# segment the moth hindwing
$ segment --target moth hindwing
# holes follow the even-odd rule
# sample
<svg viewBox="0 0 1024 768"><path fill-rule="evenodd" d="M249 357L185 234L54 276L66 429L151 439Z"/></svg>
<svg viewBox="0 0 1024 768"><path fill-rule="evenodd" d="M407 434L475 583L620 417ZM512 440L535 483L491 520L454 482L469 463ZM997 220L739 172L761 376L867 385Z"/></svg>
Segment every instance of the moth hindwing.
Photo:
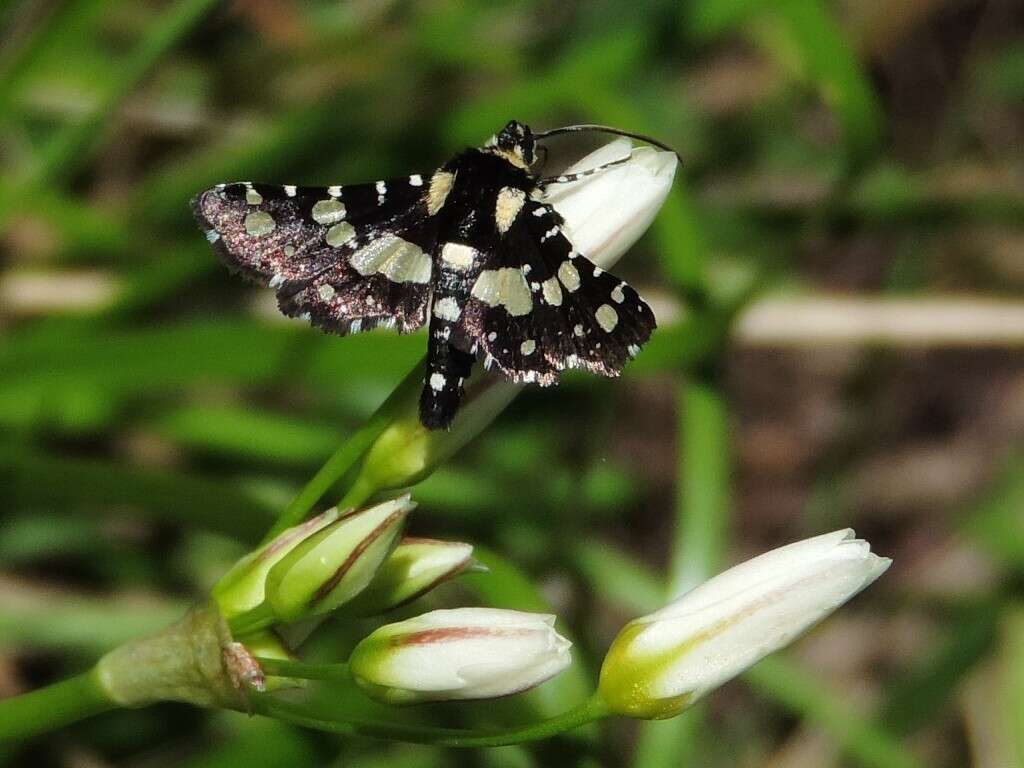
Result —
<svg viewBox="0 0 1024 768"><path fill-rule="evenodd" d="M599 268L575 250L563 230L563 218L543 200L543 191L532 172L533 138L528 128L513 121L484 148L465 150L434 173L348 186L303 187L240 183L219 185L196 196L193 209L210 242L229 268L275 289L283 313L304 318L325 331L346 334L382 326L408 333L428 324L427 360L420 406L421 421L430 428L448 428L457 411L474 361L480 358L515 382L555 383L563 370L577 368L614 377L648 339L656 323L649 307L629 285Z"/></svg>

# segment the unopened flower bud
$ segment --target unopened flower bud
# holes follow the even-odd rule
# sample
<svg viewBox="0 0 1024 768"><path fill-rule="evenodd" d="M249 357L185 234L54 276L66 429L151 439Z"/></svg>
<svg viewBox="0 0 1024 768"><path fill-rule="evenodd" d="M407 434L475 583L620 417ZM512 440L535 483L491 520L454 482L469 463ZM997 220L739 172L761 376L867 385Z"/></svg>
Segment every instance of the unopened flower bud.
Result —
<svg viewBox="0 0 1024 768"><path fill-rule="evenodd" d="M324 614L349 601L368 585L398 539L406 516L416 506L407 495L342 517L304 539L270 570L266 582L266 598L276 620L289 621Z"/></svg>
<svg viewBox="0 0 1024 768"><path fill-rule="evenodd" d="M879 577L890 566L891 560L873 555L867 542L854 538L854 532L848 529L798 542L766 553L719 575L683 595L653 614L634 620L623 629L608 652L601 671L599 691L609 708L618 714L647 719L659 719L674 716L704 695L796 638Z"/></svg>
<svg viewBox="0 0 1024 768"><path fill-rule="evenodd" d="M220 580L211 592L224 617L229 619L252 609L264 602L266 578L272 567L308 536L316 532L337 519L338 513L336 509L332 509L284 531L268 543L240 559Z"/></svg>
<svg viewBox="0 0 1024 768"><path fill-rule="evenodd" d="M343 607L347 614L365 616L380 614L412 601L444 582L455 577L473 565L472 544L421 538L404 538L381 565L370 585Z"/></svg>
<svg viewBox="0 0 1024 768"><path fill-rule="evenodd" d="M373 698L392 704L409 704L429 701L492 698L527 690L558 674L571 663L570 642L554 630L554 616L491 608L463 608L451 610L437 610L409 620L381 627L359 643L349 659L350 671L358 684Z"/></svg>
<svg viewBox="0 0 1024 768"><path fill-rule="evenodd" d="M576 163L565 171L566 176L629 157L627 161L569 183L549 185L545 200L552 205L565 220L564 227L575 249L584 254L599 267L609 269L647 230L663 204L672 186L679 160L674 153L647 146L634 147L629 139L623 138L607 144Z"/></svg>

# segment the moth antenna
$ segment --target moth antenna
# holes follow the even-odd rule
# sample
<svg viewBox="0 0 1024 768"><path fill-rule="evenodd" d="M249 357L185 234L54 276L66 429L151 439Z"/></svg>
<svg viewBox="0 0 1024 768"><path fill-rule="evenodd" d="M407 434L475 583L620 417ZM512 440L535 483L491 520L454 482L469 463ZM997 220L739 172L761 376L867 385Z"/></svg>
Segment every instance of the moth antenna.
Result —
<svg viewBox="0 0 1024 768"><path fill-rule="evenodd" d="M652 137L642 134L627 131L608 126L593 124L579 124L549 130L533 134L534 139L543 139L551 136L569 133L586 132L602 132L635 139L673 153L681 163L682 159L678 152L666 144Z"/></svg>

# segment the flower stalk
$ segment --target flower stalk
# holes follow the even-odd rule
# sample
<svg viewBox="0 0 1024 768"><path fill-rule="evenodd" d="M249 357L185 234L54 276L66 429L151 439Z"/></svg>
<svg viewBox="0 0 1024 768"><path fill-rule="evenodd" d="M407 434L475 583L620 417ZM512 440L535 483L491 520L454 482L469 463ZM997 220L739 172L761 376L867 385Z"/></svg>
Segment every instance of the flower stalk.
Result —
<svg viewBox="0 0 1024 768"><path fill-rule="evenodd" d="M299 705L270 697L263 697L257 704L256 711L289 723L318 730L348 735L458 748L485 748L527 743L543 740L575 730L587 724L604 718L611 714L606 703L595 694L572 709L548 719L513 728L489 731L432 727L372 719L342 720L323 718L312 714Z"/></svg>
<svg viewBox="0 0 1024 768"><path fill-rule="evenodd" d="M83 673L15 697L0 700L0 744L11 743L36 736L119 707L104 688L95 668Z"/></svg>

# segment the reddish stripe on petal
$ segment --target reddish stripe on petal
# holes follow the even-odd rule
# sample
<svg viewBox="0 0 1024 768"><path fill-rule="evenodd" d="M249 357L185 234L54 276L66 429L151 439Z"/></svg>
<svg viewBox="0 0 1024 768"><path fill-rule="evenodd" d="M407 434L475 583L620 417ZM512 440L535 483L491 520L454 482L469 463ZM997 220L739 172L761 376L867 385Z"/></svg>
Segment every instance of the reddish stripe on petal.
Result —
<svg viewBox="0 0 1024 768"><path fill-rule="evenodd" d="M322 525L323 518L329 514L329 510L308 520L300 525L295 527L289 535L281 535L271 542L259 556L259 561L264 561L278 552L282 549L302 539Z"/></svg>
<svg viewBox="0 0 1024 768"><path fill-rule="evenodd" d="M536 633L536 629L504 627L447 627L419 631L395 636L391 638L391 644L396 646L423 645L457 640L472 639L486 637L522 637Z"/></svg>
<svg viewBox="0 0 1024 768"><path fill-rule="evenodd" d="M332 575L316 592L310 601L310 607L326 598L330 593L341 581L353 565L368 547L399 519L405 514L405 509L400 509L390 515L383 521L357 545L338 569Z"/></svg>
<svg viewBox="0 0 1024 768"><path fill-rule="evenodd" d="M405 536L401 542L402 544L429 545L448 545L453 543L446 540L441 540L427 537Z"/></svg>

